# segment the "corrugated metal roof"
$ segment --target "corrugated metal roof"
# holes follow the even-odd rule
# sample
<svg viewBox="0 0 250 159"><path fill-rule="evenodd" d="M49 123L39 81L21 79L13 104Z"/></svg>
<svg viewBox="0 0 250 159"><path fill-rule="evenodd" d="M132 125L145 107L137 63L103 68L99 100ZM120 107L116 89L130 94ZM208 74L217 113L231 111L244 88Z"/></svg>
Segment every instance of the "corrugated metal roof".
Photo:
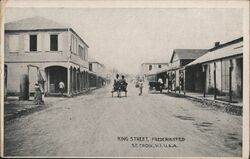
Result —
<svg viewBox="0 0 250 159"><path fill-rule="evenodd" d="M179 58L180 59L196 59L201 56L205 54L208 51L205 49L174 49L170 62L172 62L174 55L175 53Z"/></svg>
<svg viewBox="0 0 250 159"><path fill-rule="evenodd" d="M20 20L12 22L6 23L5 26L5 30L27 30L50 29L65 29L70 27L64 26L52 20L47 19L43 17L37 16L38 17L33 17Z"/></svg>
<svg viewBox="0 0 250 159"><path fill-rule="evenodd" d="M206 54L198 58L192 62L187 65L187 66L196 65L194 64L199 64L211 61L215 61L216 60L225 58L234 56L243 54L243 41L236 43L219 49L209 52Z"/></svg>

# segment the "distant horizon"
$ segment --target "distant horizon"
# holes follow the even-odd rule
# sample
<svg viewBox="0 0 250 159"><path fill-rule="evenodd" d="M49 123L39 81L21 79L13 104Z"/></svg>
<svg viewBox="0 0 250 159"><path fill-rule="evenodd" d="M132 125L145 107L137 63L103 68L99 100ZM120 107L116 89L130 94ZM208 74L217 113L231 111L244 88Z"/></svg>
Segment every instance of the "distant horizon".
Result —
<svg viewBox="0 0 250 159"><path fill-rule="evenodd" d="M89 51L89 57L103 64L108 68L115 68L120 72L136 75L140 71L140 67L142 63L156 62L165 63L169 62L174 49L211 49L215 42L225 43L243 36L243 10L234 8L224 9L223 8L217 9L175 9L143 8L137 9L133 8L129 9L119 8L110 8L108 9L96 8L23 8L6 8L5 23L36 16L40 16L70 27L74 29L81 38L90 46Z"/></svg>

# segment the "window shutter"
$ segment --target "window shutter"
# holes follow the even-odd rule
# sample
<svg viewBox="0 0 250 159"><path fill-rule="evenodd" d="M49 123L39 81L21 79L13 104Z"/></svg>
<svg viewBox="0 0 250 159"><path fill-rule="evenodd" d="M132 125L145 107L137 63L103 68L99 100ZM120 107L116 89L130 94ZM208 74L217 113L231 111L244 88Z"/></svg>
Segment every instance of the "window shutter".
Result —
<svg viewBox="0 0 250 159"><path fill-rule="evenodd" d="M38 34L37 37L37 51L42 51L42 39L41 34Z"/></svg>
<svg viewBox="0 0 250 159"><path fill-rule="evenodd" d="M44 46L45 44L44 48L45 46L45 51L50 51L50 34L46 33L45 35Z"/></svg>
<svg viewBox="0 0 250 159"><path fill-rule="evenodd" d="M63 43L62 45L63 41L63 38L62 33L60 34L58 34L58 51L62 51L63 50L62 47Z"/></svg>
<svg viewBox="0 0 250 159"><path fill-rule="evenodd" d="M24 37L24 50L25 52L29 52L30 51L29 38L29 34L25 34Z"/></svg>

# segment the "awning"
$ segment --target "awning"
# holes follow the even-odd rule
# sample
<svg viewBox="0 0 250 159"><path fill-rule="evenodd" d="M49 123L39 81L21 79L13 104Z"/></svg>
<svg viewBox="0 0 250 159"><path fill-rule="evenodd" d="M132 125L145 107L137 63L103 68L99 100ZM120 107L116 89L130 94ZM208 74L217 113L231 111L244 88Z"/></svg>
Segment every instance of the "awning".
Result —
<svg viewBox="0 0 250 159"><path fill-rule="evenodd" d="M224 47L220 49L219 49L209 52L202 56L198 58L192 62L187 65L186 66L186 67L198 64L200 64L208 62L214 61L231 57L239 55L243 55L243 42L238 42L240 43L233 44L229 46Z"/></svg>

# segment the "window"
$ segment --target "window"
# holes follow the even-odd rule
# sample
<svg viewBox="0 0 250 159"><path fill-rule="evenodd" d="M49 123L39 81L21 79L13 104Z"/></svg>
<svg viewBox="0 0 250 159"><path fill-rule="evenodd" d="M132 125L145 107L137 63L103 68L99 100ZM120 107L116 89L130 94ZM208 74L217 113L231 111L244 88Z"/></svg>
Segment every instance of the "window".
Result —
<svg viewBox="0 0 250 159"><path fill-rule="evenodd" d="M12 52L17 52L19 49L19 36L17 35L9 35L9 51Z"/></svg>
<svg viewBox="0 0 250 159"><path fill-rule="evenodd" d="M30 35L30 51L37 51L37 35Z"/></svg>
<svg viewBox="0 0 250 159"><path fill-rule="evenodd" d="M87 60L87 49L88 48L84 47L84 60Z"/></svg>
<svg viewBox="0 0 250 159"><path fill-rule="evenodd" d="M78 45L78 54L82 60L84 57L84 52L82 51L84 51L82 46Z"/></svg>
<svg viewBox="0 0 250 159"><path fill-rule="evenodd" d="M50 51L58 51L58 35L50 35Z"/></svg>
<svg viewBox="0 0 250 159"><path fill-rule="evenodd" d="M223 60L222 63L222 82L221 80L222 84L222 90L227 91L229 90L229 78L230 64L230 60Z"/></svg>
<svg viewBox="0 0 250 159"><path fill-rule="evenodd" d="M149 65L149 71L152 70L152 65Z"/></svg>
<svg viewBox="0 0 250 159"><path fill-rule="evenodd" d="M158 68L161 68L161 65L158 65Z"/></svg>
<svg viewBox="0 0 250 159"><path fill-rule="evenodd" d="M75 54L79 53L77 51L77 39L73 34L71 37L71 52Z"/></svg>
<svg viewBox="0 0 250 159"><path fill-rule="evenodd" d="M92 71L92 64L89 64L89 70Z"/></svg>

